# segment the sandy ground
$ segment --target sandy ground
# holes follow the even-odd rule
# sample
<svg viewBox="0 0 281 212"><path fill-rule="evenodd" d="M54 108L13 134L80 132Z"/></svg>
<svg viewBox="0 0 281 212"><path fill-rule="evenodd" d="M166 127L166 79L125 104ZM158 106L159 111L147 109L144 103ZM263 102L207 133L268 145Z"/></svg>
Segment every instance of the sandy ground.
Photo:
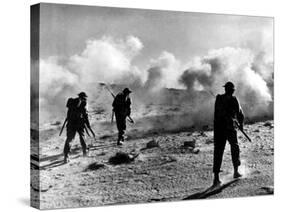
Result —
<svg viewBox="0 0 281 212"><path fill-rule="evenodd" d="M128 124L127 140L122 147L116 145L116 127L107 122L101 122L92 127L97 130L97 142L92 138L87 137L87 144L94 144L89 150L89 157L82 157L81 148L77 137L73 142L70 156L71 162L64 165L62 152L64 144L65 135L58 137L60 126L54 126L40 130L40 187L41 193L33 192L39 189L33 184L31 189L34 196L40 195L41 209L92 206L154 202L159 201L176 201L184 199L193 194L204 190L212 184L213 136L213 130L205 126L204 128L184 127L168 130L160 129L149 130L149 126L145 129L145 119L139 119L134 126ZM207 198L221 198L240 197L271 194L274 181L273 163L274 153L273 133L274 127L273 120L245 124L245 130L254 142L250 143L243 137L242 133L238 133L242 163L240 169L244 177L216 194ZM221 175L224 183L232 178L232 165L229 145L227 145L224 156ZM111 164L110 159L118 152L123 152L137 157L129 163L119 164ZM148 141L155 141L160 146L151 148L146 148ZM189 148L183 144L189 141L195 141L195 149ZM156 121L164 121L168 117L163 117Z"/></svg>

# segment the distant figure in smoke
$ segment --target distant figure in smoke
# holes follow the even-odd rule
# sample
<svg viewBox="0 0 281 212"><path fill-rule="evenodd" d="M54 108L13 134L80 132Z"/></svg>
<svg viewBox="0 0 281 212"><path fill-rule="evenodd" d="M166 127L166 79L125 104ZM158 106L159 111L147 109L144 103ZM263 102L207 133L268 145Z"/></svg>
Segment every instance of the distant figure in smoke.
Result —
<svg viewBox="0 0 281 212"><path fill-rule="evenodd" d="M114 99L112 106L113 106L113 111L115 114L116 121L118 132L118 136L117 145L122 145L122 144L124 140L124 135L126 128L126 118L129 117L130 117L131 111L131 101L129 95L132 91L127 88L125 88L122 92L118 93Z"/></svg>
<svg viewBox="0 0 281 212"><path fill-rule="evenodd" d="M64 151L64 161L65 163L69 162L69 158L68 155L71 147L70 146L71 141L75 138L76 131L79 135L80 141L82 148L83 152L83 156L87 156L87 146L85 142L85 126L90 127L90 124L88 118L88 113L86 108L87 102L87 96L85 92L82 92L78 94L78 98L70 98L68 99L66 107L68 108L67 117L67 126L66 124L67 132L67 137L65 142Z"/></svg>
<svg viewBox="0 0 281 212"><path fill-rule="evenodd" d="M238 178L242 176L237 169L240 165L240 153L237 136L237 123L239 123L240 128L243 129L243 124L244 116L241 108L237 99L233 94L235 90L235 85L231 82L227 82L224 86L225 90L225 94L219 95L216 96L214 118L214 162L213 166L214 178L214 184L220 184L219 172L221 167L224 149L225 149L226 141L227 139L231 147L231 151L232 161L234 169L234 173L233 177Z"/></svg>

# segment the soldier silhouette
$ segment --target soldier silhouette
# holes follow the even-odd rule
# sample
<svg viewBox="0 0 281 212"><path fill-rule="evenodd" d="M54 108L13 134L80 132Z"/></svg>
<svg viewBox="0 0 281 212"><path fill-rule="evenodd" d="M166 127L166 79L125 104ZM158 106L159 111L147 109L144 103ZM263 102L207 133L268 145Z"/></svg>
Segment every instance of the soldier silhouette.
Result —
<svg viewBox="0 0 281 212"><path fill-rule="evenodd" d="M90 124L88 118L88 113L86 108L87 102L87 96L85 92L82 92L78 94L78 98L69 98L67 102L66 107L68 108L67 115L67 123L66 127L67 133L66 132L67 136L65 143L64 150L64 161L65 163L69 162L69 158L68 155L71 147L70 145L71 141L75 138L76 132L77 134L78 132L81 145L82 146L83 156L87 156L87 146L85 142L85 126L90 127Z"/></svg>
<svg viewBox="0 0 281 212"><path fill-rule="evenodd" d="M233 94L235 90L235 85L231 82L227 82L224 86L225 90L224 94L216 96L214 116L214 157L213 166L214 180L214 184L220 184L221 182L219 176L224 151L227 139L229 143L231 148L232 161L234 169L234 173L233 177L238 178L242 176L237 169L240 165L240 151L238 143L237 134L237 122L243 130L243 124L244 116L241 108L239 103L237 99Z"/></svg>
<svg viewBox="0 0 281 212"><path fill-rule="evenodd" d="M131 112L131 107L130 109L131 104L131 100L129 96L129 95L132 91L127 88L125 88L122 92L118 93L114 99L113 104L112 103L114 114L115 112L116 123L118 131L118 136L117 145L122 145L122 144L124 140L124 135L126 128L126 117L130 116Z"/></svg>

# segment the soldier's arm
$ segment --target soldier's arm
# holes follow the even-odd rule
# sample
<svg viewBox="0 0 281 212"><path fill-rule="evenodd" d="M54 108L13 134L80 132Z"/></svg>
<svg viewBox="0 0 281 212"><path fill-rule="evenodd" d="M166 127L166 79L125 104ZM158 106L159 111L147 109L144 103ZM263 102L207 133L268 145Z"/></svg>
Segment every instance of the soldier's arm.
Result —
<svg viewBox="0 0 281 212"><path fill-rule="evenodd" d="M237 116L238 121L242 129L243 129L244 120L244 116L241 106L239 109L239 112Z"/></svg>
<svg viewBox="0 0 281 212"><path fill-rule="evenodd" d="M131 100L132 99L128 98L126 103L127 111L127 116L130 116L131 114Z"/></svg>
<svg viewBox="0 0 281 212"><path fill-rule="evenodd" d="M237 120L241 128L243 129L244 120L244 116L242 108L237 98L235 98L237 110Z"/></svg>
<svg viewBox="0 0 281 212"><path fill-rule="evenodd" d="M83 118L85 122L85 123L89 128L90 126L90 124L88 116L88 112L86 102L82 109L82 112Z"/></svg>

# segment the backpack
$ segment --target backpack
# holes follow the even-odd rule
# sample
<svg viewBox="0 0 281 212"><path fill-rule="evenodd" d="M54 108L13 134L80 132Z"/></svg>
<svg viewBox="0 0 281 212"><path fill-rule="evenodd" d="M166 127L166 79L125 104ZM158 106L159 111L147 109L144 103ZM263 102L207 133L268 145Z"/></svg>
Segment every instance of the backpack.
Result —
<svg viewBox="0 0 281 212"><path fill-rule="evenodd" d="M80 102L79 98L69 98L67 101L66 107L68 108L67 117L67 119L73 121L71 120L75 121L81 119L81 113L79 107L80 109L81 100Z"/></svg>

